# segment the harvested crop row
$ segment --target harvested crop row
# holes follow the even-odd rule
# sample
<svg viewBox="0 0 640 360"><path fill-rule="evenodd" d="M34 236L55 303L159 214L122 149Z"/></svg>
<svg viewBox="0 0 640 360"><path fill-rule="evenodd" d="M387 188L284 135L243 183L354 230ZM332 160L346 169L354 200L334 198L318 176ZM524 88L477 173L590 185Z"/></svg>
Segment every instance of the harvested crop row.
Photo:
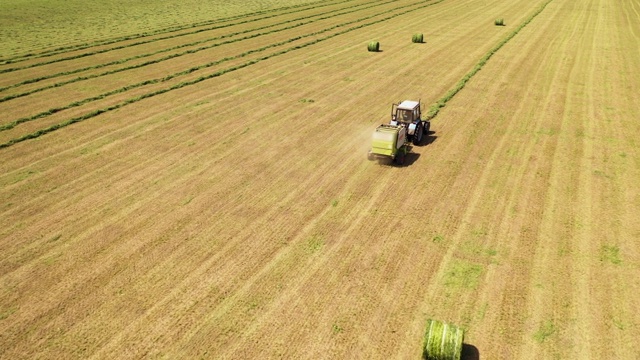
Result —
<svg viewBox="0 0 640 360"><path fill-rule="evenodd" d="M0 74L13 72L67 61L74 60L97 55L147 44L151 44L157 42L207 32L245 24L249 24L260 21L305 11L312 10L316 10L322 7L331 6L335 4L327 4L320 6L287 12L254 19L248 19L228 24L213 26L166 36L159 37L147 40L130 43L125 44L72 55L40 62L24 65L23 66L0 69ZM353 5L345 8L345 9L357 7L362 5ZM316 16L315 14L301 18L304 19Z"/></svg>
<svg viewBox="0 0 640 360"><path fill-rule="evenodd" d="M368 16L336 25L311 33L291 38L283 41L247 51L238 55L230 56L219 60L213 61L171 74L165 75L161 78L149 79L138 83L132 84L104 93L77 101L64 106L52 108L38 114L28 117L24 117L4 125L0 129L7 130L12 128L19 124L42 118L57 113L61 111L79 106L117 94L143 86L167 81L180 76L190 74L196 71L214 66L228 61L245 57L251 54L258 53L271 48L277 47L300 40L307 37L311 37L342 27L357 23L378 16L378 12ZM228 43L233 43L235 40L229 40Z"/></svg>
<svg viewBox="0 0 640 360"><path fill-rule="evenodd" d="M335 3L324 4L333 0L324 0L322 1L313 2L275 9L261 11L225 18L216 19L197 23L173 27L137 34L89 43L61 47L39 53L29 54L8 58L2 61L0 65L9 64L62 54L73 51L83 50L88 48L114 44L121 42L142 38L207 26L217 23L230 21L240 19L244 20L231 24L227 24L205 29L198 29L198 30L167 37L163 37L151 40L149 42L157 41L178 36L182 36L209 30L237 25L275 17L321 7L326 6L334 5ZM246 19L248 17L272 13L291 9L295 9L294 11L276 14L256 19ZM148 43L144 41L122 46L133 46ZM115 47L104 51L109 51L117 49L122 47ZM339 1L338 4L348 2L353 0ZM5 70L0 70L1 74ZM310 6L310 8L305 7Z"/></svg>
<svg viewBox="0 0 640 360"><path fill-rule="evenodd" d="M200 45L208 42L223 39L256 31L262 30L289 23L329 14L340 11L354 8L369 4L370 3L363 3L324 12L286 20L263 26L231 32L223 35L209 37L196 41L180 44L149 53L137 54L133 56L108 62L58 73L49 74L35 78L30 78L14 84L0 87L0 91L19 86L33 83L48 79L65 75L69 75L88 70L101 68L107 66L121 64L133 60L151 56L162 53L187 47ZM151 43L151 42L128 44L113 48L87 53L87 56L102 53L113 50L117 50ZM235 26L240 24L258 22L257 21L234 23L227 26ZM164 38L154 39L154 41L164 40L173 38ZM198 33L210 30L206 29L195 33ZM181 35L190 35L194 33L179 34ZM306 23L295 24L300 26ZM289 27L280 30L290 29ZM324 19L331 18L326 16Z"/></svg>
<svg viewBox="0 0 640 360"><path fill-rule="evenodd" d="M12 145L25 140L32 139L74 123L92 118L107 111L114 110L135 102L160 94L204 81L254 64L261 61L312 45L361 28L389 20L394 18L444 1L429 2L415 8L397 12L384 18L349 28L315 40L264 56L254 60L207 75L202 76L194 80L180 83L173 86L142 95L105 108L95 110L87 114L67 120L61 123L12 139L0 144L0 148ZM130 85L93 97L74 102L61 107L56 107L29 117L21 118L2 125L1 130L9 130L20 124L44 118L64 110L73 108L105 98L112 95L118 94L147 85L161 83L183 75L186 75L198 70L213 66L232 59L242 58L250 54L263 51L272 47L279 46L307 37L315 36L329 31L364 21L377 16L377 14L371 16L336 25L318 32L290 39L284 42L274 44L229 58L216 61L166 76L162 78L153 79Z"/></svg>
<svg viewBox="0 0 640 360"><path fill-rule="evenodd" d="M124 63L132 60L139 59L187 47L194 46L208 42L227 38L269 28L276 26L307 19L311 17L320 16L320 18L304 22L299 22L293 25L274 30L250 35L235 39L184 51L149 61L97 74L79 77L23 92L13 94L0 98L0 102L6 101L25 96L49 89L58 87L79 81L95 78L158 63L167 60L209 49L216 47L254 38L265 35L288 30L305 25L343 15L357 12L363 10L390 3L394 1L387 1L358 9L339 13L328 16L321 16L339 11L362 6L362 4L340 9L277 23L252 29L235 32L186 44L182 44L150 53L142 54L120 60L99 64L93 66L67 71L25 80L21 82L0 88L0 91L20 86L39 82L45 80L61 76L70 75L89 70L98 69L105 67Z"/></svg>

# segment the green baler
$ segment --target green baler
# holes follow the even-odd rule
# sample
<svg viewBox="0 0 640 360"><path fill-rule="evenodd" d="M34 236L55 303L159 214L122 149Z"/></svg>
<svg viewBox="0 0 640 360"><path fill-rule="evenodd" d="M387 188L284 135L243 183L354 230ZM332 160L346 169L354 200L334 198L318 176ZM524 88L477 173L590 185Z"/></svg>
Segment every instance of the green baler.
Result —
<svg viewBox="0 0 640 360"><path fill-rule="evenodd" d="M373 134L372 143L372 147L369 153L369 159L380 158L389 158L403 165L405 156L407 152L407 127L403 124L398 124L394 125L388 124L382 124L376 128Z"/></svg>

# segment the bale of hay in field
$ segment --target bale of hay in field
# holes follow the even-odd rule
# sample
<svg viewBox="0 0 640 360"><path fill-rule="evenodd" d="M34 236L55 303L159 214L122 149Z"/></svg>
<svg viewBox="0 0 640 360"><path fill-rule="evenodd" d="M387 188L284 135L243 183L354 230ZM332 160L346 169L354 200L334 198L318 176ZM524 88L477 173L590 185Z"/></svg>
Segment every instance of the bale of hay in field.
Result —
<svg viewBox="0 0 640 360"><path fill-rule="evenodd" d="M423 34L414 34L412 37L412 42L415 43L423 43Z"/></svg>
<svg viewBox="0 0 640 360"><path fill-rule="evenodd" d="M464 334L465 331L454 325L435 320L428 319L423 342L423 354L422 356L424 360L460 360L462 349Z"/></svg>
<svg viewBox="0 0 640 360"><path fill-rule="evenodd" d="M379 50L380 45L378 41L371 41L368 45L368 51L371 52L378 52Z"/></svg>
<svg viewBox="0 0 640 360"><path fill-rule="evenodd" d="M494 23L497 26L504 26L504 20L503 18L499 18L495 20Z"/></svg>

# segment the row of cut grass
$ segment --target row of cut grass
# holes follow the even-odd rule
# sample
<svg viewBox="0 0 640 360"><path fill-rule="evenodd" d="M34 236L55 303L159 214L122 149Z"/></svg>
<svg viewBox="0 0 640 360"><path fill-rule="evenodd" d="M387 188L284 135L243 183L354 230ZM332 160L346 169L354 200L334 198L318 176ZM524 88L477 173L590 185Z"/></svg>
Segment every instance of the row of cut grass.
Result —
<svg viewBox="0 0 640 360"><path fill-rule="evenodd" d="M17 138L12 139L4 143L0 144L0 149L8 147L27 140L36 138L76 123L90 119L99 115L157 95L163 94L167 92L196 84L206 80L212 79L220 76L290 52L310 46L365 27L373 25L443 2L444 0L431 1L423 1L423 5L408 9L405 7L400 8L400 11L374 21L362 24L301 44L260 57L241 64L206 75L201 76L193 80L182 82L166 88L160 89L128 99L116 104L100 109L95 110L83 115L69 119L65 121ZM347 23L336 25L328 29L323 30L316 33L305 35L304 37L313 36L358 22L363 21L363 19L359 19ZM43 113L41 117L47 116L67 108L75 107L78 101L63 108L52 109L47 112ZM121 92L132 89L128 86L115 91ZM284 43L299 40L302 36L282 42ZM245 53L232 58L245 57L249 53ZM198 69L194 68L182 73L189 73ZM264 48L270 48L279 45L269 45ZM151 84L152 80L139 84ZM262 51L264 49L257 49L250 52ZM374 15L367 18L370 18L379 15ZM28 117L25 121L30 121Z"/></svg>
<svg viewBox="0 0 640 360"><path fill-rule="evenodd" d="M186 70L174 73L161 78L152 79L129 85L95 96L76 101L61 107L55 107L29 117L24 117L10 122L6 124L0 125L0 131L4 131L9 130L20 124L47 117L61 111L76 107L114 95L119 94L137 88L148 85L160 83L210 67L218 65L224 62L244 57L251 54L289 43L308 37L315 36L342 27L370 19L381 14L375 14L370 16L361 18L327 28L319 31L304 35L297 36L284 41L272 44L256 49L250 50L235 56L228 57L190 68ZM423 4L432 0L422 0Z"/></svg>
<svg viewBox="0 0 640 360"><path fill-rule="evenodd" d="M116 50L120 50L140 45L150 44L151 43L164 40L173 39L184 36L196 34L208 31L217 30L233 26L245 24L261 20L268 19L280 16L293 14L293 13L310 10L311 9L302 9L280 14L266 16L261 18L241 21L230 24L218 25L211 27L198 29L193 31L170 35L147 40L139 41L134 43L121 45L105 49L97 50L60 58L22 66L4 69L0 70L0 74L12 72L20 70L30 69L36 67L53 64L65 61L74 60L86 57L102 54ZM330 6L335 4L329 4L310 8L315 9L319 7ZM317 15L311 15L303 18L309 18ZM352 7L356 7L360 5L355 5Z"/></svg>
<svg viewBox="0 0 640 360"><path fill-rule="evenodd" d="M484 55L471 71L466 74L459 82L440 99L430 107L425 119L428 120L435 118L441 109L445 107L447 102L451 100L457 93L463 89L466 84L487 62L495 53L514 37L538 15L541 13L552 0L548 0L542 5L521 24L488 52L488 53Z"/></svg>
<svg viewBox="0 0 640 360"><path fill-rule="evenodd" d="M333 0L324 0L320 1L306 3L290 6L242 14L224 18L215 19L177 26L170 27L142 33L134 34L108 39L60 47L36 53L28 53L4 59L0 63L3 64L8 64L31 60L37 58L48 57L71 51L76 51L98 46L110 45L115 43L174 32L185 30L198 27L211 25L217 23L235 20L252 16L256 16L293 9L298 9L309 6L313 9L321 6L320 4L331 2ZM322 6L328 6L353 1L355 0L347 0ZM285 15L291 13L273 15L275 16ZM265 18L254 19L254 21L260 20ZM309 9L303 9L297 11L304 11Z"/></svg>
<svg viewBox="0 0 640 360"><path fill-rule="evenodd" d="M0 70L0 74L12 72L62 62L86 57L123 49L164 40L195 34L208 31L216 30L229 27L253 22L257 21L308 10L310 9L302 9L280 14L266 16L261 18L245 20L229 24L219 25L205 28L201 28L193 31L145 40L129 44L120 45L110 48L97 50L51 60L31 64L22 66L4 69ZM330 4L328 5L322 5L317 7L329 6L334 4Z"/></svg>
<svg viewBox="0 0 640 360"><path fill-rule="evenodd" d="M176 58L185 55L192 54L219 46L254 38L261 36L288 30L319 21L364 10L378 6L386 5L395 1L394 0L380 3L374 0L375 5L371 5L356 10L352 10L304 22L300 22L294 25L223 42L185 51L180 53L172 54L158 59L134 65L112 70L98 74L80 77L19 93L13 94L0 98L0 103L17 98L27 96L42 91L76 82L113 74L124 71L138 68ZM62 76L71 75L84 71L97 69L151 56L187 47L227 38L290 23L307 19L312 17L330 14L338 11L350 9L370 4L372 3L366 3L335 10L329 11L322 13L300 18L289 20L279 23L242 31L231 33L186 44L182 44L169 48L150 53L142 54L127 58L114 61L73 70L30 79L11 85L0 88L1 91Z"/></svg>

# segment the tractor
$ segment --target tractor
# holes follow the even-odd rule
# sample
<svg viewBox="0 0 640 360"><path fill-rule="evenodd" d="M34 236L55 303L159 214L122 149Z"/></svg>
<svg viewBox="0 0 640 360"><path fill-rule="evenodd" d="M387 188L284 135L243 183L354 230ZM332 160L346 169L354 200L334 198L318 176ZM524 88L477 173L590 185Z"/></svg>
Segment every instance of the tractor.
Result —
<svg viewBox="0 0 640 360"><path fill-rule="evenodd" d="M404 164L404 159L409 149L410 140L414 145L418 145L423 141L424 135L430 130L430 122L421 119L421 103L419 102L406 100L400 103L392 105L391 120L389 124L382 124L377 127L373 135L372 148L369 152L369 159L380 157L387 157L400 164Z"/></svg>
<svg viewBox="0 0 640 360"><path fill-rule="evenodd" d="M390 125L404 124L407 128L408 139L412 141L414 145L418 145L423 141L424 135L429 133L430 127L430 122L421 119L421 102L406 100L398 104L392 104L391 119Z"/></svg>

